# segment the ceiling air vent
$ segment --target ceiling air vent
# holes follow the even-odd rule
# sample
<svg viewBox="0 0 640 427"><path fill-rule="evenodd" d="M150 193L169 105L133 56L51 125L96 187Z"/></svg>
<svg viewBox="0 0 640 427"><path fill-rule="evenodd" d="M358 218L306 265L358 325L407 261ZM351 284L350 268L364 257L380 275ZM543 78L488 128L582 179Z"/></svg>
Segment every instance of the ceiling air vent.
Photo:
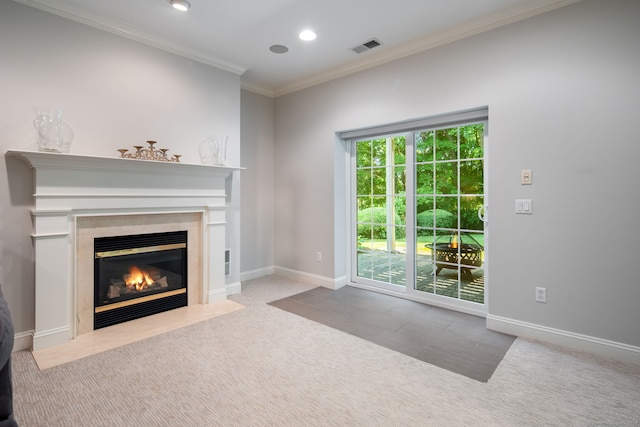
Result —
<svg viewBox="0 0 640 427"><path fill-rule="evenodd" d="M372 49L376 47L381 45L381 42L376 39L370 39L372 40L366 42L351 49L355 52L359 54Z"/></svg>

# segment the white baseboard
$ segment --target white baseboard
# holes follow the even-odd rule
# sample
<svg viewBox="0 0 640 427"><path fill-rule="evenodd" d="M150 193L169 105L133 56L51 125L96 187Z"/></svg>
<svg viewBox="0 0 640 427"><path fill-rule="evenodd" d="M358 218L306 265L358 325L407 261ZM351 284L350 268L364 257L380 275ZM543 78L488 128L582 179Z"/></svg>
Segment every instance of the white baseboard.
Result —
<svg viewBox="0 0 640 427"><path fill-rule="evenodd" d="M241 288L242 282L235 282L226 285L227 292L227 296L234 295L240 293L242 289Z"/></svg>
<svg viewBox="0 0 640 427"><path fill-rule="evenodd" d="M34 331L33 330L29 331L14 334L14 343L13 352L24 350L31 350L33 346L33 339Z"/></svg>
<svg viewBox="0 0 640 427"><path fill-rule="evenodd" d="M66 325L61 327L55 328L48 330L40 332L35 332L33 335L33 339L32 346L33 350L39 350L51 347L68 342L71 338L71 333L70 329Z"/></svg>
<svg viewBox="0 0 640 427"><path fill-rule="evenodd" d="M630 345L566 331L535 324L520 321L513 319L488 314L486 318L486 325L488 329L512 335L546 342L566 347L575 350L587 352L629 363L640 365L640 347Z"/></svg>
<svg viewBox="0 0 640 427"><path fill-rule="evenodd" d="M345 286L347 282L346 276L335 278L331 278L299 271L290 269L283 267L275 266L275 274L279 274L283 276L288 277L308 283L313 285L320 286L335 290Z"/></svg>
<svg viewBox="0 0 640 427"><path fill-rule="evenodd" d="M274 266L267 267L243 272L240 273L240 277L241 281L245 281L262 277L274 274L275 270Z"/></svg>
<svg viewBox="0 0 640 427"><path fill-rule="evenodd" d="M227 296L227 289L226 287L222 289L217 289L208 293L208 301L209 305L211 303L218 302L226 300Z"/></svg>

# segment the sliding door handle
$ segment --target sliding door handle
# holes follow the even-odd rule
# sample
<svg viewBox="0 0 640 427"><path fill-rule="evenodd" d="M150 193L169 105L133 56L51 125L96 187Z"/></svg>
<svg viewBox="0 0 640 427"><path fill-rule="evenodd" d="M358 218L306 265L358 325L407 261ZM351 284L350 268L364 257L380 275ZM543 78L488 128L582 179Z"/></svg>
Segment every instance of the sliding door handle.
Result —
<svg viewBox="0 0 640 427"><path fill-rule="evenodd" d="M488 207L485 205L484 205L479 208L477 213L480 220L486 223L488 222Z"/></svg>

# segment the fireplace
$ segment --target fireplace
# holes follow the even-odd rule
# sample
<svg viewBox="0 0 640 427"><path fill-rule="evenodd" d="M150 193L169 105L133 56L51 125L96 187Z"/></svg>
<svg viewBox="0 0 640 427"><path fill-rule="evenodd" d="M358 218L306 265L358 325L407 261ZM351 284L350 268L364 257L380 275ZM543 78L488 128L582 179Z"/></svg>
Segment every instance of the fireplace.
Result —
<svg viewBox="0 0 640 427"><path fill-rule="evenodd" d="M170 304L175 299L187 299L187 305L207 304L225 300L229 294L240 292L240 283L225 283L225 250L235 244L235 230L226 226L236 220L227 218L227 202L238 196L228 193L227 182L234 188L234 172L242 168L233 167L40 152L9 150L5 155L23 160L33 168L35 188L32 213L35 262L35 325L32 342L33 349L38 350L59 345L94 330L96 310L120 315L122 311L139 311L145 308L147 300L157 299ZM141 264L160 268L157 287L163 288L164 276L173 294L159 296L164 290L145 293L142 301L129 302L126 293L113 289L110 298L106 298L109 288L96 300L95 275L95 240L107 237L176 232L187 229L187 272L177 273L173 266L181 263L174 258L175 252L161 250L160 261L147 260L142 256L135 260ZM129 268L120 266L127 271L116 272L107 282L122 280ZM181 285L172 285L172 273L181 276ZM231 242L226 240L230 230Z"/></svg>
<svg viewBox="0 0 640 427"><path fill-rule="evenodd" d="M174 232L104 237L94 239L94 329L97 329L188 305L187 303L187 230Z"/></svg>

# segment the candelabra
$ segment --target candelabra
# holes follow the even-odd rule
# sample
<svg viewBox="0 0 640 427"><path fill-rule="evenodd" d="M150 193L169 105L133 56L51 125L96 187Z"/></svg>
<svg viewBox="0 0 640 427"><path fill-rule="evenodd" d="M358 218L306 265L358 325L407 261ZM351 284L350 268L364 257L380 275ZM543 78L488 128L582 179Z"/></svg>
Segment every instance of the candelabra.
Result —
<svg viewBox="0 0 640 427"><path fill-rule="evenodd" d="M170 158L167 154L168 149L159 149L153 148L157 141L147 141L149 147L145 148L142 146L133 146L137 150L133 153L129 153L127 149L118 149L121 155L120 157L125 158L147 160L151 160L173 162L179 162L181 155L172 155Z"/></svg>

